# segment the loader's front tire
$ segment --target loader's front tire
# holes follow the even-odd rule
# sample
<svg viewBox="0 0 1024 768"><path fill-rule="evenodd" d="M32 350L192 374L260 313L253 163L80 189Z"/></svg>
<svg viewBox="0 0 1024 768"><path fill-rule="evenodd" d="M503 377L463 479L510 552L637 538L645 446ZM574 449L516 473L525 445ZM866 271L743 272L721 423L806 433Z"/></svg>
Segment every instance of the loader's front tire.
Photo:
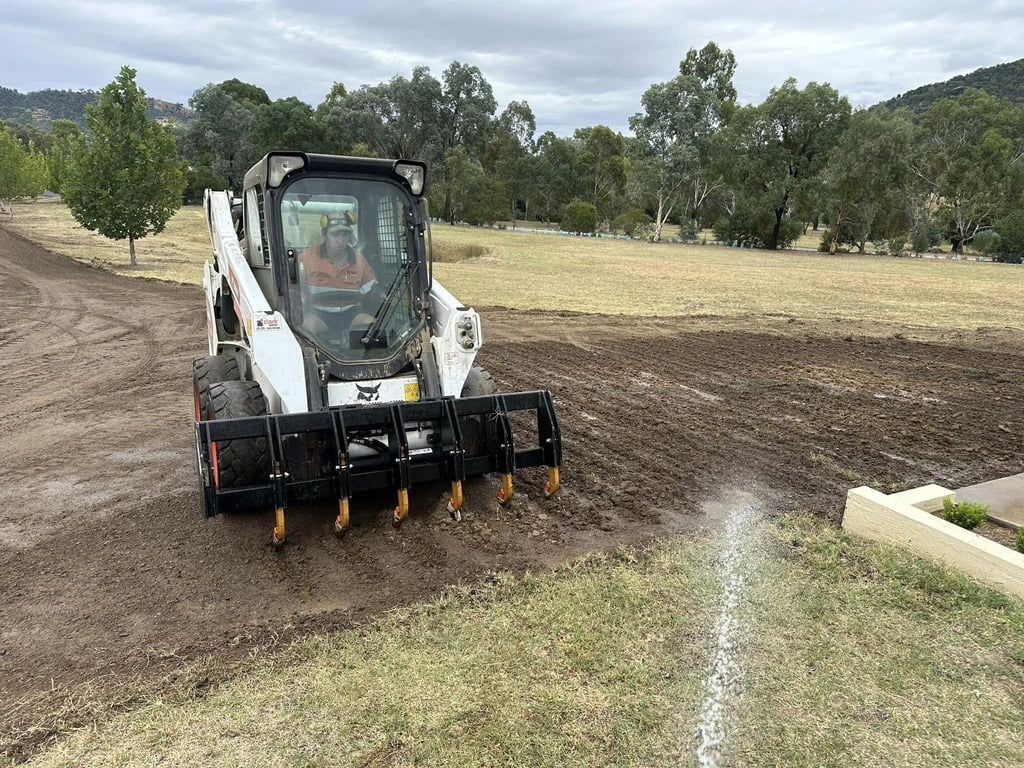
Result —
<svg viewBox="0 0 1024 768"><path fill-rule="evenodd" d="M237 359L234 355L218 355L200 358L193 361L194 377L194 399L197 422L202 418L202 405L213 384L231 381L239 381L241 377Z"/></svg>
<svg viewBox="0 0 1024 768"><path fill-rule="evenodd" d="M463 442L467 457L474 457L482 455L488 452L485 416L467 416L460 420ZM462 390L461 397L492 396L498 392L497 385L490 373L480 366L473 366L470 371Z"/></svg>
<svg viewBox="0 0 1024 768"><path fill-rule="evenodd" d="M270 466L267 439L262 437L217 442L216 456L218 484L222 489L267 483L272 470ZM267 403L257 382L227 381L211 385L203 402L203 418L216 420L267 415Z"/></svg>

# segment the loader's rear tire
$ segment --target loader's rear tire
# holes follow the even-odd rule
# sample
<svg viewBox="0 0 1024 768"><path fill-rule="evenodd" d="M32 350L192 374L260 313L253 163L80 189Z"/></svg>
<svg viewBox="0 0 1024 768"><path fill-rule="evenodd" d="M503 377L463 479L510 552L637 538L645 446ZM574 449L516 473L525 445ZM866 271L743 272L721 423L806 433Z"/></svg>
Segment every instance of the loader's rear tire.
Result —
<svg viewBox="0 0 1024 768"><path fill-rule="evenodd" d="M202 406L210 389L213 384L231 381L239 381L241 377L237 359L234 355L219 355L200 358L194 361L194 399L197 422L202 417Z"/></svg>
<svg viewBox="0 0 1024 768"><path fill-rule="evenodd" d="M485 454L489 450L485 416L470 416L460 419L460 427L462 432L464 448L468 457L475 457ZM497 385L490 373L480 366L473 366L470 371L462 390L461 397L490 396L496 394L498 390Z"/></svg>
<svg viewBox="0 0 1024 768"><path fill-rule="evenodd" d="M260 438L220 441L216 443L217 481L220 488L230 488L267 483L271 472L267 439ZM206 395L203 406L203 418L215 420L266 415L268 410L266 400L257 382L227 381L211 385Z"/></svg>

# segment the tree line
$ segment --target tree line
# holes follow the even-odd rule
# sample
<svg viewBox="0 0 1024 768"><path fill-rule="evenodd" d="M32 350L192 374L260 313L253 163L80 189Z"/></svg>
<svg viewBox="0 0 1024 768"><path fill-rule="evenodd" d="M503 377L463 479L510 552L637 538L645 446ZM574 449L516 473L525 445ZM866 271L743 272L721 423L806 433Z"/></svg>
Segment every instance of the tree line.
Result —
<svg viewBox="0 0 1024 768"><path fill-rule="evenodd" d="M196 90L189 102L194 122L182 128L163 127L184 202L198 202L205 187L240 189L245 171L268 150L312 150L327 153L424 159L430 166L429 200L434 214L452 223L556 222L569 231L611 230L653 240L696 240L700 229L713 228L717 240L767 249L785 248L808 229L822 230L821 249L833 252L875 250L896 254L908 248L920 254L945 241L962 254L965 247L1013 262L1024 256L1024 108L976 89L937 102L916 118L906 111L852 109L848 100L825 82L800 86L792 78L774 88L760 104L740 105L733 81L737 59L712 41L700 49L690 49L671 78L651 85L642 94L641 111L628 119L632 136L601 125L577 129L567 137L548 131L537 135L535 116L527 101L513 100L499 112L492 88L478 67L454 61L437 78L424 66L380 83L351 90L337 81L316 108L294 97L272 100L261 87L233 79ZM68 121L55 121L49 134L21 140L25 155L45 154L54 190L65 192L62 175L98 137L90 116L89 131L81 134Z"/></svg>

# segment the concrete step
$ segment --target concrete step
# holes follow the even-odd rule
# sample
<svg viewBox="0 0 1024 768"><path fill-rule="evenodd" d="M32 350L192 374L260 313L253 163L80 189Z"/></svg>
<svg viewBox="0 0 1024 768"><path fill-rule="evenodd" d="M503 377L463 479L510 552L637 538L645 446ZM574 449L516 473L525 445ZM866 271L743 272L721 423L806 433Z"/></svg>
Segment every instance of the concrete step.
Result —
<svg viewBox="0 0 1024 768"><path fill-rule="evenodd" d="M1016 530L1024 527L1024 473L1009 476L956 490L956 500L961 501L966 500L984 503L989 507L989 519L993 522Z"/></svg>

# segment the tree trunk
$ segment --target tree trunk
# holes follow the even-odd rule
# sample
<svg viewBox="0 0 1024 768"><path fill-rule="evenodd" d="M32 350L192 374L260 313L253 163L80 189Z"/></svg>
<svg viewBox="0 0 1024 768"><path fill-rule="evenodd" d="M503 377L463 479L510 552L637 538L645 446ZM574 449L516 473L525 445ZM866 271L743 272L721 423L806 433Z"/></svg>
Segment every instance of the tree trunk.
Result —
<svg viewBox="0 0 1024 768"><path fill-rule="evenodd" d="M820 213L816 213L814 214L812 230L816 232L819 228Z"/></svg>
<svg viewBox="0 0 1024 768"><path fill-rule="evenodd" d="M653 240L656 242L661 242L661 235L664 221L662 217L663 207L663 199L659 194L658 207L655 224L655 228Z"/></svg>
<svg viewBox="0 0 1024 768"><path fill-rule="evenodd" d="M129 238L130 260L130 266L134 269L137 265L136 253L135 246L135 239L130 236Z"/></svg>
<svg viewBox="0 0 1024 768"><path fill-rule="evenodd" d="M836 255L838 243L843 217L843 210L841 207L838 211L833 223L832 236L829 248L830 255Z"/></svg>
<svg viewBox="0 0 1024 768"><path fill-rule="evenodd" d="M769 242L766 245L769 250L774 250L778 249L780 235L781 233L781 222L786 208L775 209L776 219Z"/></svg>

